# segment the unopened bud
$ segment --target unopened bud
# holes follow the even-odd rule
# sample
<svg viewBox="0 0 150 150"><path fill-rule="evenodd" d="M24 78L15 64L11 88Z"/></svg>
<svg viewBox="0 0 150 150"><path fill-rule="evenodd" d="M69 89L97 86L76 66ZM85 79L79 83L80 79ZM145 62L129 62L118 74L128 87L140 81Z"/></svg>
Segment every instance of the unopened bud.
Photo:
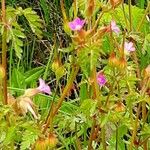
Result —
<svg viewBox="0 0 150 150"><path fill-rule="evenodd" d="M110 0L110 2L113 8L117 7L120 3L121 5L122 0Z"/></svg>
<svg viewBox="0 0 150 150"><path fill-rule="evenodd" d="M119 65L119 62L114 52L113 51L110 55L109 60L109 65L115 67Z"/></svg>
<svg viewBox="0 0 150 150"><path fill-rule="evenodd" d="M115 107L115 111L118 112L124 112L125 110L125 105L121 102L117 102L116 106Z"/></svg>
<svg viewBox="0 0 150 150"><path fill-rule="evenodd" d="M46 139L47 145L49 148L53 148L56 147L57 142L58 144L58 139L57 139L55 134L49 134L49 137Z"/></svg>
<svg viewBox="0 0 150 150"><path fill-rule="evenodd" d="M87 16L87 17L91 17L94 11L95 5L95 0L88 0L88 4L86 12Z"/></svg>
<svg viewBox="0 0 150 150"><path fill-rule="evenodd" d="M41 139L37 140L37 141L35 145L35 150L47 150L47 143L45 139Z"/></svg>
<svg viewBox="0 0 150 150"><path fill-rule="evenodd" d="M52 64L52 71L54 72L60 67L60 63L58 59L54 60L54 62Z"/></svg>
<svg viewBox="0 0 150 150"><path fill-rule="evenodd" d="M144 71L144 77L150 77L150 65L148 65Z"/></svg>
<svg viewBox="0 0 150 150"><path fill-rule="evenodd" d="M125 68L127 65L126 59L123 57L119 59L119 67L121 70Z"/></svg>

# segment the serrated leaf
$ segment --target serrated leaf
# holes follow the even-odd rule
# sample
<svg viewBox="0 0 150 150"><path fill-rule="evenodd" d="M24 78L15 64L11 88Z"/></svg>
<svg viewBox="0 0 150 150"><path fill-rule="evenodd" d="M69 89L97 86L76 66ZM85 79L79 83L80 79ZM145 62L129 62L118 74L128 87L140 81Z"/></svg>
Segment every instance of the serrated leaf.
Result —
<svg viewBox="0 0 150 150"><path fill-rule="evenodd" d="M91 45L91 46L84 48L79 52L78 58L78 62L81 67L81 68L83 72L86 76L87 77L89 76L89 72L92 71L93 67L96 66L98 58L100 54L100 47L96 45L94 46Z"/></svg>
<svg viewBox="0 0 150 150"><path fill-rule="evenodd" d="M81 113L82 111L84 115L90 117L95 113L97 102L91 99L85 99L82 103L80 109L81 107Z"/></svg>
<svg viewBox="0 0 150 150"><path fill-rule="evenodd" d="M23 135L21 146L21 150L25 150L30 148L31 145L35 142L38 137L38 133L37 135L36 132L33 132L26 130Z"/></svg>
<svg viewBox="0 0 150 150"><path fill-rule="evenodd" d="M42 38L42 29L41 31L42 27L42 21L35 11L34 11L30 8L26 8L28 9L24 9L23 12L24 15L28 21L31 28L34 33L40 38Z"/></svg>

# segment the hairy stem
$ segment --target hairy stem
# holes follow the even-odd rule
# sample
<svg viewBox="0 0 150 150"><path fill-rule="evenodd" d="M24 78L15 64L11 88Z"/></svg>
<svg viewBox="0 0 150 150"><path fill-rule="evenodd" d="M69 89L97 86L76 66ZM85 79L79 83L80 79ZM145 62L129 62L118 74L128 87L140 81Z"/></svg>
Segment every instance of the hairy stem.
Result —
<svg viewBox="0 0 150 150"><path fill-rule="evenodd" d="M65 98L70 91L72 87L73 82L75 79L79 69L79 67L75 65L72 70L71 75L70 73L70 77L66 86L60 98L59 98L58 102L54 108L54 103L53 105L49 114L49 115L46 120L45 123L46 124L43 130L43 133L45 133L48 127L49 127L49 125L52 130L53 119L57 113L63 102Z"/></svg>
<svg viewBox="0 0 150 150"><path fill-rule="evenodd" d="M129 150L132 150L134 142L136 138L137 131L138 127L138 123L140 114L140 110L142 106L142 104L141 102L138 106L136 114L136 118L134 124L132 135L131 139L130 148ZM141 96L143 97L147 89L150 82L150 79L148 79L147 83L146 81L142 88L141 92ZM145 115L144 116L145 118Z"/></svg>
<svg viewBox="0 0 150 150"><path fill-rule="evenodd" d="M146 16L148 13L150 9L150 2L148 2L148 4L144 14L142 18L137 27L137 31L139 31L144 23L144 21L146 17Z"/></svg>
<svg viewBox="0 0 150 150"><path fill-rule="evenodd" d="M5 71L5 75L3 79L3 94L4 98L3 99L3 103L5 104L9 103L7 101L7 54L6 56L7 48L7 33L6 18L6 11L5 4L5 0L3 0L1 1L2 11L2 21L4 26L4 30L2 36L2 65Z"/></svg>
<svg viewBox="0 0 150 150"><path fill-rule="evenodd" d="M131 0L128 0L129 10L129 16L130 28L130 33L132 30L132 13L131 8L132 4L131 6Z"/></svg>
<svg viewBox="0 0 150 150"><path fill-rule="evenodd" d="M88 143L88 150L93 150L92 144L93 138L93 136L95 132L96 119L93 117L93 124L92 125L90 137Z"/></svg>
<svg viewBox="0 0 150 150"><path fill-rule="evenodd" d="M102 138L102 142L103 150L106 150L106 137L105 133L106 135L105 128L105 124L101 129Z"/></svg>
<svg viewBox="0 0 150 150"><path fill-rule="evenodd" d="M126 24L127 30L128 28L128 24L126 14L125 12L124 3L122 3L122 9L124 17L124 19Z"/></svg>

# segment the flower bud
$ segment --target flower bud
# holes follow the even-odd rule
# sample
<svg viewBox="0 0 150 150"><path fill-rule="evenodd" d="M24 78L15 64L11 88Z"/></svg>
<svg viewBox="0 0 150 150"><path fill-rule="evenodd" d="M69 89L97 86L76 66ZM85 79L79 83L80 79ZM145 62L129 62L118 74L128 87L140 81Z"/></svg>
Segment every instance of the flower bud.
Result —
<svg viewBox="0 0 150 150"><path fill-rule="evenodd" d="M113 8L117 7L120 3L121 5L122 0L110 0L110 2Z"/></svg>
<svg viewBox="0 0 150 150"><path fill-rule="evenodd" d="M86 12L87 17L91 17L94 11L95 5L95 0L88 0L88 4Z"/></svg>
<svg viewBox="0 0 150 150"><path fill-rule="evenodd" d="M108 62L110 66L115 67L119 65L119 62L114 52L113 51L110 55Z"/></svg>
<svg viewBox="0 0 150 150"><path fill-rule="evenodd" d="M41 139L37 140L37 142L35 144L35 150L47 150L47 143L45 139Z"/></svg>
<svg viewBox="0 0 150 150"><path fill-rule="evenodd" d="M55 59L53 63L52 64L52 71L54 72L60 67L60 63L58 59Z"/></svg>
<svg viewBox="0 0 150 150"><path fill-rule="evenodd" d="M150 77L150 65L148 65L144 71L144 77Z"/></svg>
<svg viewBox="0 0 150 150"><path fill-rule="evenodd" d="M119 67L121 70L125 68L127 65L126 59L123 57L119 59Z"/></svg>
<svg viewBox="0 0 150 150"><path fill-rule="evenodd" d="M3 66L0 65L0 79L3 79L5 76L5 68L4 70Z"/></svg>
<svg viewBox="0 0 150 150"><path fill-rule="evenodd" d="M124 112L125 110L125 105L121 102L117 102L116 106L115 107L115 111L118 112Z"/></svg>
<svg viewBox="0 0 150 150"><path fill-rule="evenodd" d="M57 142L58 144L58 139L57 139L55 134L49 134L49 136L46 140L47 146L50 148L52 148L56 147Z"/></svg>

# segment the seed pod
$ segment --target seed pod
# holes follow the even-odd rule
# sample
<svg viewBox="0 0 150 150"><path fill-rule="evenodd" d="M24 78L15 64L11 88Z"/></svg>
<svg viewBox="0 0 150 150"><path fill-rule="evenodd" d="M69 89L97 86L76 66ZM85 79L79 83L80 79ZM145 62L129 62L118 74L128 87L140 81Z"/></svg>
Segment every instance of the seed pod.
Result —
<svg viewBox="0 0 150 150"><path fill-rule="evenodd" d="M47 146L52 149L52 148L56 147L57 142L58 144L58 138L57 140L56 135L51 133L50 135L49 133L49 136L46 140Z"/></svg>
<svg viewBox="0 0 150 150"><path fill-rule="evenodd" d="M91 17L94 11L95 7L95 0L88 0L88 4L86 12L87 17Z"/></svg>
<svg viewBox="0 0 150 150"><path fill-rule="evenodd" d="M47 150L47 143L45 139L41 139L37 140L37 142L35 144L35 150Z"/></svg>
<svg viewBox="0 0 150 150"><path fill-rule="evenodd" d="M125 105L121 102L117 102L116 106L115 107L115 111L118 112L124 112L125 110Z"/></svg>
<svg viewBox="0 0 150 150"><path fill-rule="evenodd" d="M126 68L127 64L126 59L123 57L119 59L119 68L122 70Z"/></svg>
<svg viewBox="0 0 150 150"><path fill-rule="evenodd" d="M110 55L108 62L110 66L115 67L117 67L119 64L119 62L114 52L113 51Z"/></svg>
<svg viewBox="0 0 150 150"><path fill-rule="evenodd" d="M148 65L144 71L144 77L150 77L150 65Z"/></svg>
<svg viewBox="0 0 150 150"><path fill-rule="evenodd" d="M117 7L118 5L122 3L122 0L110 0L110 2L113 8Z"/></svg>
<svg viewBox="0 0 150 150"><path fill-rule="evenodd" d="M52 71L55 72L60 66L60 61L57 59L55 59L52 64Z"/></svg>

